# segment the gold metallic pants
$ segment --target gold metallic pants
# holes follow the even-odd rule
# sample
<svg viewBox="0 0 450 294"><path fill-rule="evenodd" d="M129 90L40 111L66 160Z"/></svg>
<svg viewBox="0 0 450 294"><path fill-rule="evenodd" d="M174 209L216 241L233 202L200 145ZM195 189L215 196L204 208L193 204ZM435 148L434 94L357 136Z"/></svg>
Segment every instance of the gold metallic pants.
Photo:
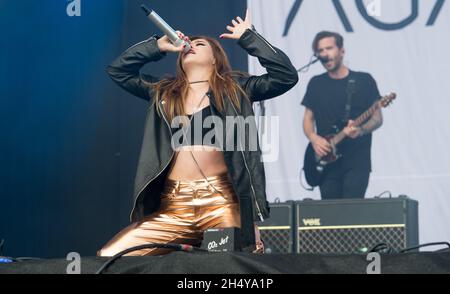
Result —
<svg viewBox="0 0 450 294"><path fill-rule="evenodd" d="M98 256L112 256L128 248L149 243L173 243L197 245L201 243L204 231L211 228L241 227L239 204L227 174L223 174L205 179L190 181L175 181L167 179L161 199L161 205L159 210L140 221L132 224L120 232L97 253ZM126 256L133 256L156 255L170 253L168 249L151 248L132 252Z"/></svg>

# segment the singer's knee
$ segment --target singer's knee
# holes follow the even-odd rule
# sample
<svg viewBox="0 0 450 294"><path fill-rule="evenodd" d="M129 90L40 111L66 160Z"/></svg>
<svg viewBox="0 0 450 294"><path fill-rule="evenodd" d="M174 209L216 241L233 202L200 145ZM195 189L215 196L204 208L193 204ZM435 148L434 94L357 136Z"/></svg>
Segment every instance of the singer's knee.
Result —
<svg viewBox="0 0 450 294"><path fill-rule="evenodd" d="M115 255L111 253L113 252L108 252L108 250L105 250L104 246L102 249L101 247L101 249L97 251L97 256L100 257L108 257L113 256Z"/></svg>

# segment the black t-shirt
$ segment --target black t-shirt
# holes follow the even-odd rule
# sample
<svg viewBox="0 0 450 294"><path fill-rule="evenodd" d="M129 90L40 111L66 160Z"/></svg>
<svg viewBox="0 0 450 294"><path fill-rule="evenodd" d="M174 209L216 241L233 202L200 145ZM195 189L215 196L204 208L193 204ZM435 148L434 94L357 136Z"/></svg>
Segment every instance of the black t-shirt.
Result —
<svg viewBox="0 0 450 294"><path fill-rule="evenodd" d="M352 79L356 81L356 87L355 92L352 97L351 110L349 118L354 120L373 105L381 97L376 82L371 75L367 73L350 71L350 74L346 78L340 79L333 79L326 73L312 78L308 85L306 94L301 104L311 110L314 114L316 125L318 135L323 136L329 134L334 133L333 126L337 125L342 128L342 121L345 117L346 112L345 108L348 98L348 88L349 80ZM337 147L343 156L340 160L340 165L344 168L359 168L363 170L371 170L371 159L370 155L372 136L373 135L369 134L356 139L347 138Z"/></svg>

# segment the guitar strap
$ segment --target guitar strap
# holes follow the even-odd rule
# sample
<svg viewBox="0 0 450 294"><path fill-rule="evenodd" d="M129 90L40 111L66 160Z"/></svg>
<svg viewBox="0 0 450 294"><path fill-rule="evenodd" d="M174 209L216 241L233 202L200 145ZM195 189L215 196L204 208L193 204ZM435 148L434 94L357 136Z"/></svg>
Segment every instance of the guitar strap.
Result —
<svg viewBox="0 0 450 294"><path fill-rule="evenodd" d="M356 81L355 79L350 77L348 81L347 88L347 99L345 107L345 115L343 119L343 123L345 124L349 121L351 112L352 104L353 97L356 92Z"/></svg>

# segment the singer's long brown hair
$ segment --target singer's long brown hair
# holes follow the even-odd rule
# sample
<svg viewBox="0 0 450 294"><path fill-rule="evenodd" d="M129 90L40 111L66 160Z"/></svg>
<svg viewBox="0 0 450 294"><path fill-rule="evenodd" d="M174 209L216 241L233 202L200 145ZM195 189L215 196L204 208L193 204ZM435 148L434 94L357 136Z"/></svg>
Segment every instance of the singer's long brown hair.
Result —
<svg viewBox="0 0 450 294"><path fill-rule="evenodd" d="M192 36L189 40L204 39L209 43L212 49L215 61L214 70L209 80L210 87L215 100L215 104L219 111L223 112L223 99L228 96L236 108L240 110L241 107L238 94L242 94L247 99L249 98L233 77L238 76L244 76L248 74L242 72L232 71L228 58L223 48L217 40L206 36ZM182 66L182 54L179 54L177 61L176 77L172 78L166 78L152 85L155 95L155 103L159 104L161 101L165 101L164 107L169 121L178 116L186 115L183 102L188 94L189 82ZM157 107L158 112L161 110Z"/></svg>

